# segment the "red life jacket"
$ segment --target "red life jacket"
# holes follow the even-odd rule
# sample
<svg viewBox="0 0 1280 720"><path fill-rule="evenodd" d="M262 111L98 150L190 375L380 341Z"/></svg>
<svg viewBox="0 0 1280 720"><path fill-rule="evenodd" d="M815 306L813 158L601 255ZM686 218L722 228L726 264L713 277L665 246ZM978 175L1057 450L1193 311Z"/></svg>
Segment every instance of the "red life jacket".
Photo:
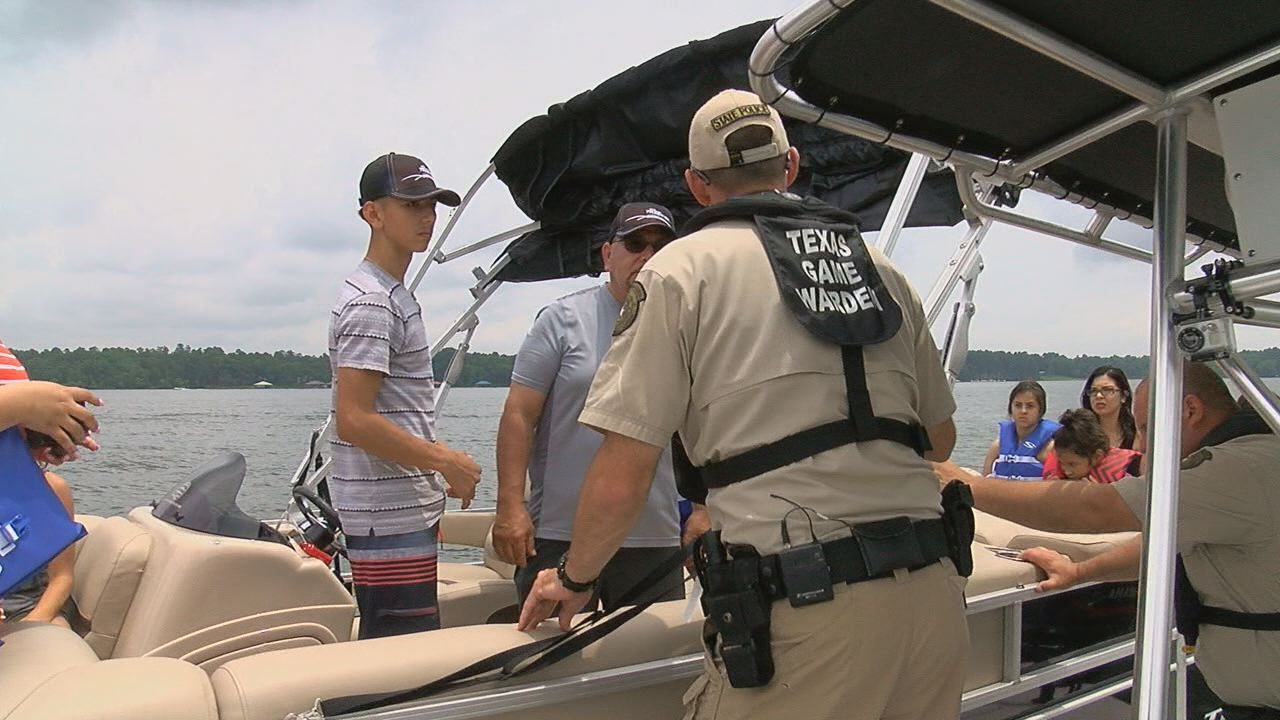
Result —
<svg viewBox="0 0 1280 720"><path fill-rule="evenodd" d="M1133 450L1112 447L1102 460L1093 467L1089 476L1090 481L1106 484L1113 483L1131 474L1137 474L1136 459L1141 457L1141 453ZM1051 452L1046 458L1044 474L1044 478L1064 478L1063 473L1055 452Z"/></svg>

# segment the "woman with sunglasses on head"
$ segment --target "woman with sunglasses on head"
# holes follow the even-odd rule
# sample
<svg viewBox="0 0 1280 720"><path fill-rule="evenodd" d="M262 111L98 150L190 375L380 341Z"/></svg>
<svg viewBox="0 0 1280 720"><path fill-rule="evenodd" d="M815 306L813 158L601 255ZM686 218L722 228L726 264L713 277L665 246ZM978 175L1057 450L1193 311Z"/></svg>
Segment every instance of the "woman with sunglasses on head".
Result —
<svg viewBox="0 0 1280 720"><path fill-rule="evenodd" d="M1081 407L1092 411L1097 417L1111 447L1133 450L1136 433L1136 426L1132 409L1133 402L1130 384L1124 372L1117 367L1102 366L1094 369L1086 381L1081 396Z"/></svg>
<svg viewBox="0 0 1280 720"><path fill-rule="evenodd" d="M984 461L983 475L1018 480L1041 480L1044 470L1043 464L1050 450L1052 436L1059 427L1059 423L1043 418L1047 408L1046 394L1042 386L1033 380L1023 380L1012 389L1007 407L1008 419L999 421L997 438L992 442Z"/></svg>

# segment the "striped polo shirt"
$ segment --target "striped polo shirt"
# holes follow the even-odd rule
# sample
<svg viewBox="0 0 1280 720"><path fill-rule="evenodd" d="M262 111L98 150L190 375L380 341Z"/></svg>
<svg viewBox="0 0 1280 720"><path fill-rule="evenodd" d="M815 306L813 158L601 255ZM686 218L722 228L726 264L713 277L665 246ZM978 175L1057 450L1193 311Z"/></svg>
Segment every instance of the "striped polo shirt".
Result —
<svg viewBox="0 0 1280 720"><path fill-rule="evenodd" d="M29 379L28 375L24 367L18 358L0 341L0 385L16 382L23 382Z"/></svg>
<svg viewBox="0 0 1280 720"><path fill-rule="evenodd" d="M366 259L344 282L330 320L328 349L333 377L335 409L339 367L378 371L384 377L374 405L378 413L412 435L435 441L434 385L430 351L418 301L396 278ZM391 535L425 530L438 521L446 502L441 478L433 472L393 463L340 440L335 434L330 443L334 459L329 482L331 496L347 535Z"/></svg>

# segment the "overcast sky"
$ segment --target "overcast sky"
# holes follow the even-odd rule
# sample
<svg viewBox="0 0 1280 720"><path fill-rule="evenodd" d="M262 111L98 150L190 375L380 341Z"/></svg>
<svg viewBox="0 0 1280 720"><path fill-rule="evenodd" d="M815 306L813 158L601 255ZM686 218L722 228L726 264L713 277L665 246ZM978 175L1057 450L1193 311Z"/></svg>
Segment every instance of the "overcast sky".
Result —
<svg viewBox="0 0 1280 720"><path fill-rule="evenodd" d="M273 2L173 0L167 2L11 0L0 5L0 302L0 337L13 348L186 345L322 353L330 308L339 284L363 254L368 230L355 214L357 177L368 160L389 150L421 155L442 184L464 192L510 132L533 115L673 46L792 9L797 0L707 0L621 5L609 2ZM971 347L1079 354L1145 353L1148 345L1148 265L1085 251L1061 241L1002 227L988 236ZM594 279L504 287L483 311L473 350L514 352L539 306ZM418 294L432 339L468 306L472 267L492 263L498 248L432 269ZM958 229L907 232L894 255L925 297L963 232ZM495 180L460 220L451 248L527 221ZM1084 224L1083 211L1027 196L1020 209ZM1243 330L1241 346L1275 345L1269 335ZM1148 233L1130 227L1119 236L1149 246Z"/></svg>

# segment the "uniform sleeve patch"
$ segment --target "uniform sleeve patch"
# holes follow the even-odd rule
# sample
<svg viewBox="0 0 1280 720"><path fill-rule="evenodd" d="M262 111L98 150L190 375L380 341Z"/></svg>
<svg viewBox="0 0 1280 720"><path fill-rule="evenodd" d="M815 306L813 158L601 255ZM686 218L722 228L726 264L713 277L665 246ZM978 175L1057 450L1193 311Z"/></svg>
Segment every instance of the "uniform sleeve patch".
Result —
<svg viewBox="0 0 1280 720"><path fill-rule="evenodd" d="M1202 448L1185 457L1181 463L1181 468L1185 470L1195 468L1207 461L1212 459L1213 456L1210 450L1206 448Z"/></svg>
<svg viewBox="0 0 1280 720"><path fill-rule="evenodd" d="M647 296L646 290L641 282L635 280L630 286L612 333L615 337L620 335L632 326L637 318L641 307Z"/></svg>

